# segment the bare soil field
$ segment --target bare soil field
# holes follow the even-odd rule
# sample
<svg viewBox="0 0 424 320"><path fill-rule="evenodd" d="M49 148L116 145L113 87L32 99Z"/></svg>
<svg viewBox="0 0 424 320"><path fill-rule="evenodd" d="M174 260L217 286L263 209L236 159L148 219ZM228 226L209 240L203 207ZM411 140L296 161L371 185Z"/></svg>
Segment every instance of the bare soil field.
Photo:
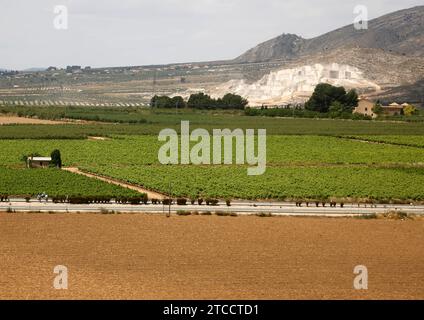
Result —
<svg viewBox="0 0 424 320"><path fill-rule="evenodd" d="M0 116L0 125L11 124L58 124L65 123L62 121L43 120L41 119L29 118L14 116Z"/></svg>
<svg viewBox="0 0 424 320"><path fill-rule="evenodd" d="M233 217L195 216L166 218L160 215L129 214L113 215L89 214L36 214L0 213L0 298L73 299L255 299L424 299L424 221L402 221L346 219ZM357 291L353 289L353 270L356 265L366 265L369 272L369 290ZM57 265L66 265L69 271L69 290L53 290L53 268Z"/></svg>

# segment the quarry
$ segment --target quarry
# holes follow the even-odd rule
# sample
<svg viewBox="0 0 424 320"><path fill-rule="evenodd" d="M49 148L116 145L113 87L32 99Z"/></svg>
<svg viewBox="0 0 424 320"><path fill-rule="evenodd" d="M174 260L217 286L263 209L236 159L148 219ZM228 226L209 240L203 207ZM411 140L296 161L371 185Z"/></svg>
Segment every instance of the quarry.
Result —
<svg viewBox="0 0 424 320"><path fill-rule="evenodd" d="M290 69L282 69L271 72L263 77L258 81L248 84L245 79L237 80L231 80L217 87L211 92L212 96L219 96L224 93L229 92L240 95L247 98L250 106L275 105L283 105L303 103L308 99L314 90L315 86L320 83L328 83L337 86L342 86L348 89L356 89L361 92L372 92L380 90L379 85L365 78L363 72L355 67L347 65L334 63L328 64L318 64L306 65Z"/></svg>

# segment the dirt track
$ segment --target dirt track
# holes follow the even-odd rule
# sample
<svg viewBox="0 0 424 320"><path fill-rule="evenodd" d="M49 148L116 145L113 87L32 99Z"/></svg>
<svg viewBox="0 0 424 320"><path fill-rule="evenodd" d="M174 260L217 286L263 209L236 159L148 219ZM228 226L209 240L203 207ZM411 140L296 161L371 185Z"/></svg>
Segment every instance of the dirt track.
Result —
<svg viewBox="0 0 424 320"><path fill-rule="evenodd" d="M142 215L59 214L41 214L1 213L0 221L0 298L101 298L174 299L229 299L368 298L424 299L424 221L405 221L297 218L222 217L210 216L171 217ZM360 264L367 265L369 272L369 290L363 293L353 290L353 267ZM69 268L69 291L52 290L53 267L61 263Z"/></svg>
<svg viewBox="0 0 424 320"><path fill-rule="evenodd" d="M62 121L43 120L41 119L28 118L13 116L0 116L0 125L9 124L58 124L65 123Z"/></svg>
<svg viewBox="0 0 424 320"><path fill-rule="evenodd" d="M148 198L150 199L154 198L158 199L162 199L166 198L166 196L157 192L146 189L140 186L134 185L115 179L109 178L110 177L105 177L95 174L82 171L77 168L73 167L69 167L65 168L61 168L64 170L73 173L82 175L91 178L97 179L105 182L123 187L129 189L134 190L138 192L147 194Z"/></svg>

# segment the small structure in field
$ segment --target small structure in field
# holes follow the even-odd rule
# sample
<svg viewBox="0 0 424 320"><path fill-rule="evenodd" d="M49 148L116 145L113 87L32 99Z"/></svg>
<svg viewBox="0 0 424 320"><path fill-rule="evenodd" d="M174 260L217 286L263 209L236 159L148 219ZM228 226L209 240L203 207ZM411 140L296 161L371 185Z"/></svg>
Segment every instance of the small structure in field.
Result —
<svg viewBox="0 0 424 320"><path fill-rule="evenodd" d="M50 157L37 157L33 156L35 157L28 157L27 160L27 167L30 168L46 168L50 167L52 160L52 158Z"/></svg>
<svg viewBox="0 0 424 320"><path fill-rule="evenodd" d="M404 106L394 102L395 103L392 103L388 106L383 106L383 110L384 114L392 116L402 115Z"/></svg>
<svg viewBox="0 0 424 320"><path fill-rule="evenodd" d="M373 108L374 110L375 103L372 101L365 99L361 98L358 103L358 106L354 109L354 113L357 113L375 118L377 117L377 114L375 114Z"/></svg>

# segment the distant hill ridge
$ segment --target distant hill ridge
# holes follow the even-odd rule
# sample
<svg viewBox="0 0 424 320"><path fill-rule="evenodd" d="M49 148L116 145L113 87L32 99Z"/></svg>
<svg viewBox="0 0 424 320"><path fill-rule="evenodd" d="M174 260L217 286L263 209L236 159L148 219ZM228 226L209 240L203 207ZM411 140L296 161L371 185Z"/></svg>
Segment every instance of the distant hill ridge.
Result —
<svg viewBox="0 0 424 320"><path fill-rule="evenodd" d="M327 51L344 48L366 48L379 49L403 55L424 57L424 5L411 8L391 13L369 21L367 30L356 30L352 24L311 39L305 39L297 35L291 34L284 34L260 44L233 60L233 62L240 63L249 63L270 61L280 59L295 59L316 54L321 54Z"/></svg>

